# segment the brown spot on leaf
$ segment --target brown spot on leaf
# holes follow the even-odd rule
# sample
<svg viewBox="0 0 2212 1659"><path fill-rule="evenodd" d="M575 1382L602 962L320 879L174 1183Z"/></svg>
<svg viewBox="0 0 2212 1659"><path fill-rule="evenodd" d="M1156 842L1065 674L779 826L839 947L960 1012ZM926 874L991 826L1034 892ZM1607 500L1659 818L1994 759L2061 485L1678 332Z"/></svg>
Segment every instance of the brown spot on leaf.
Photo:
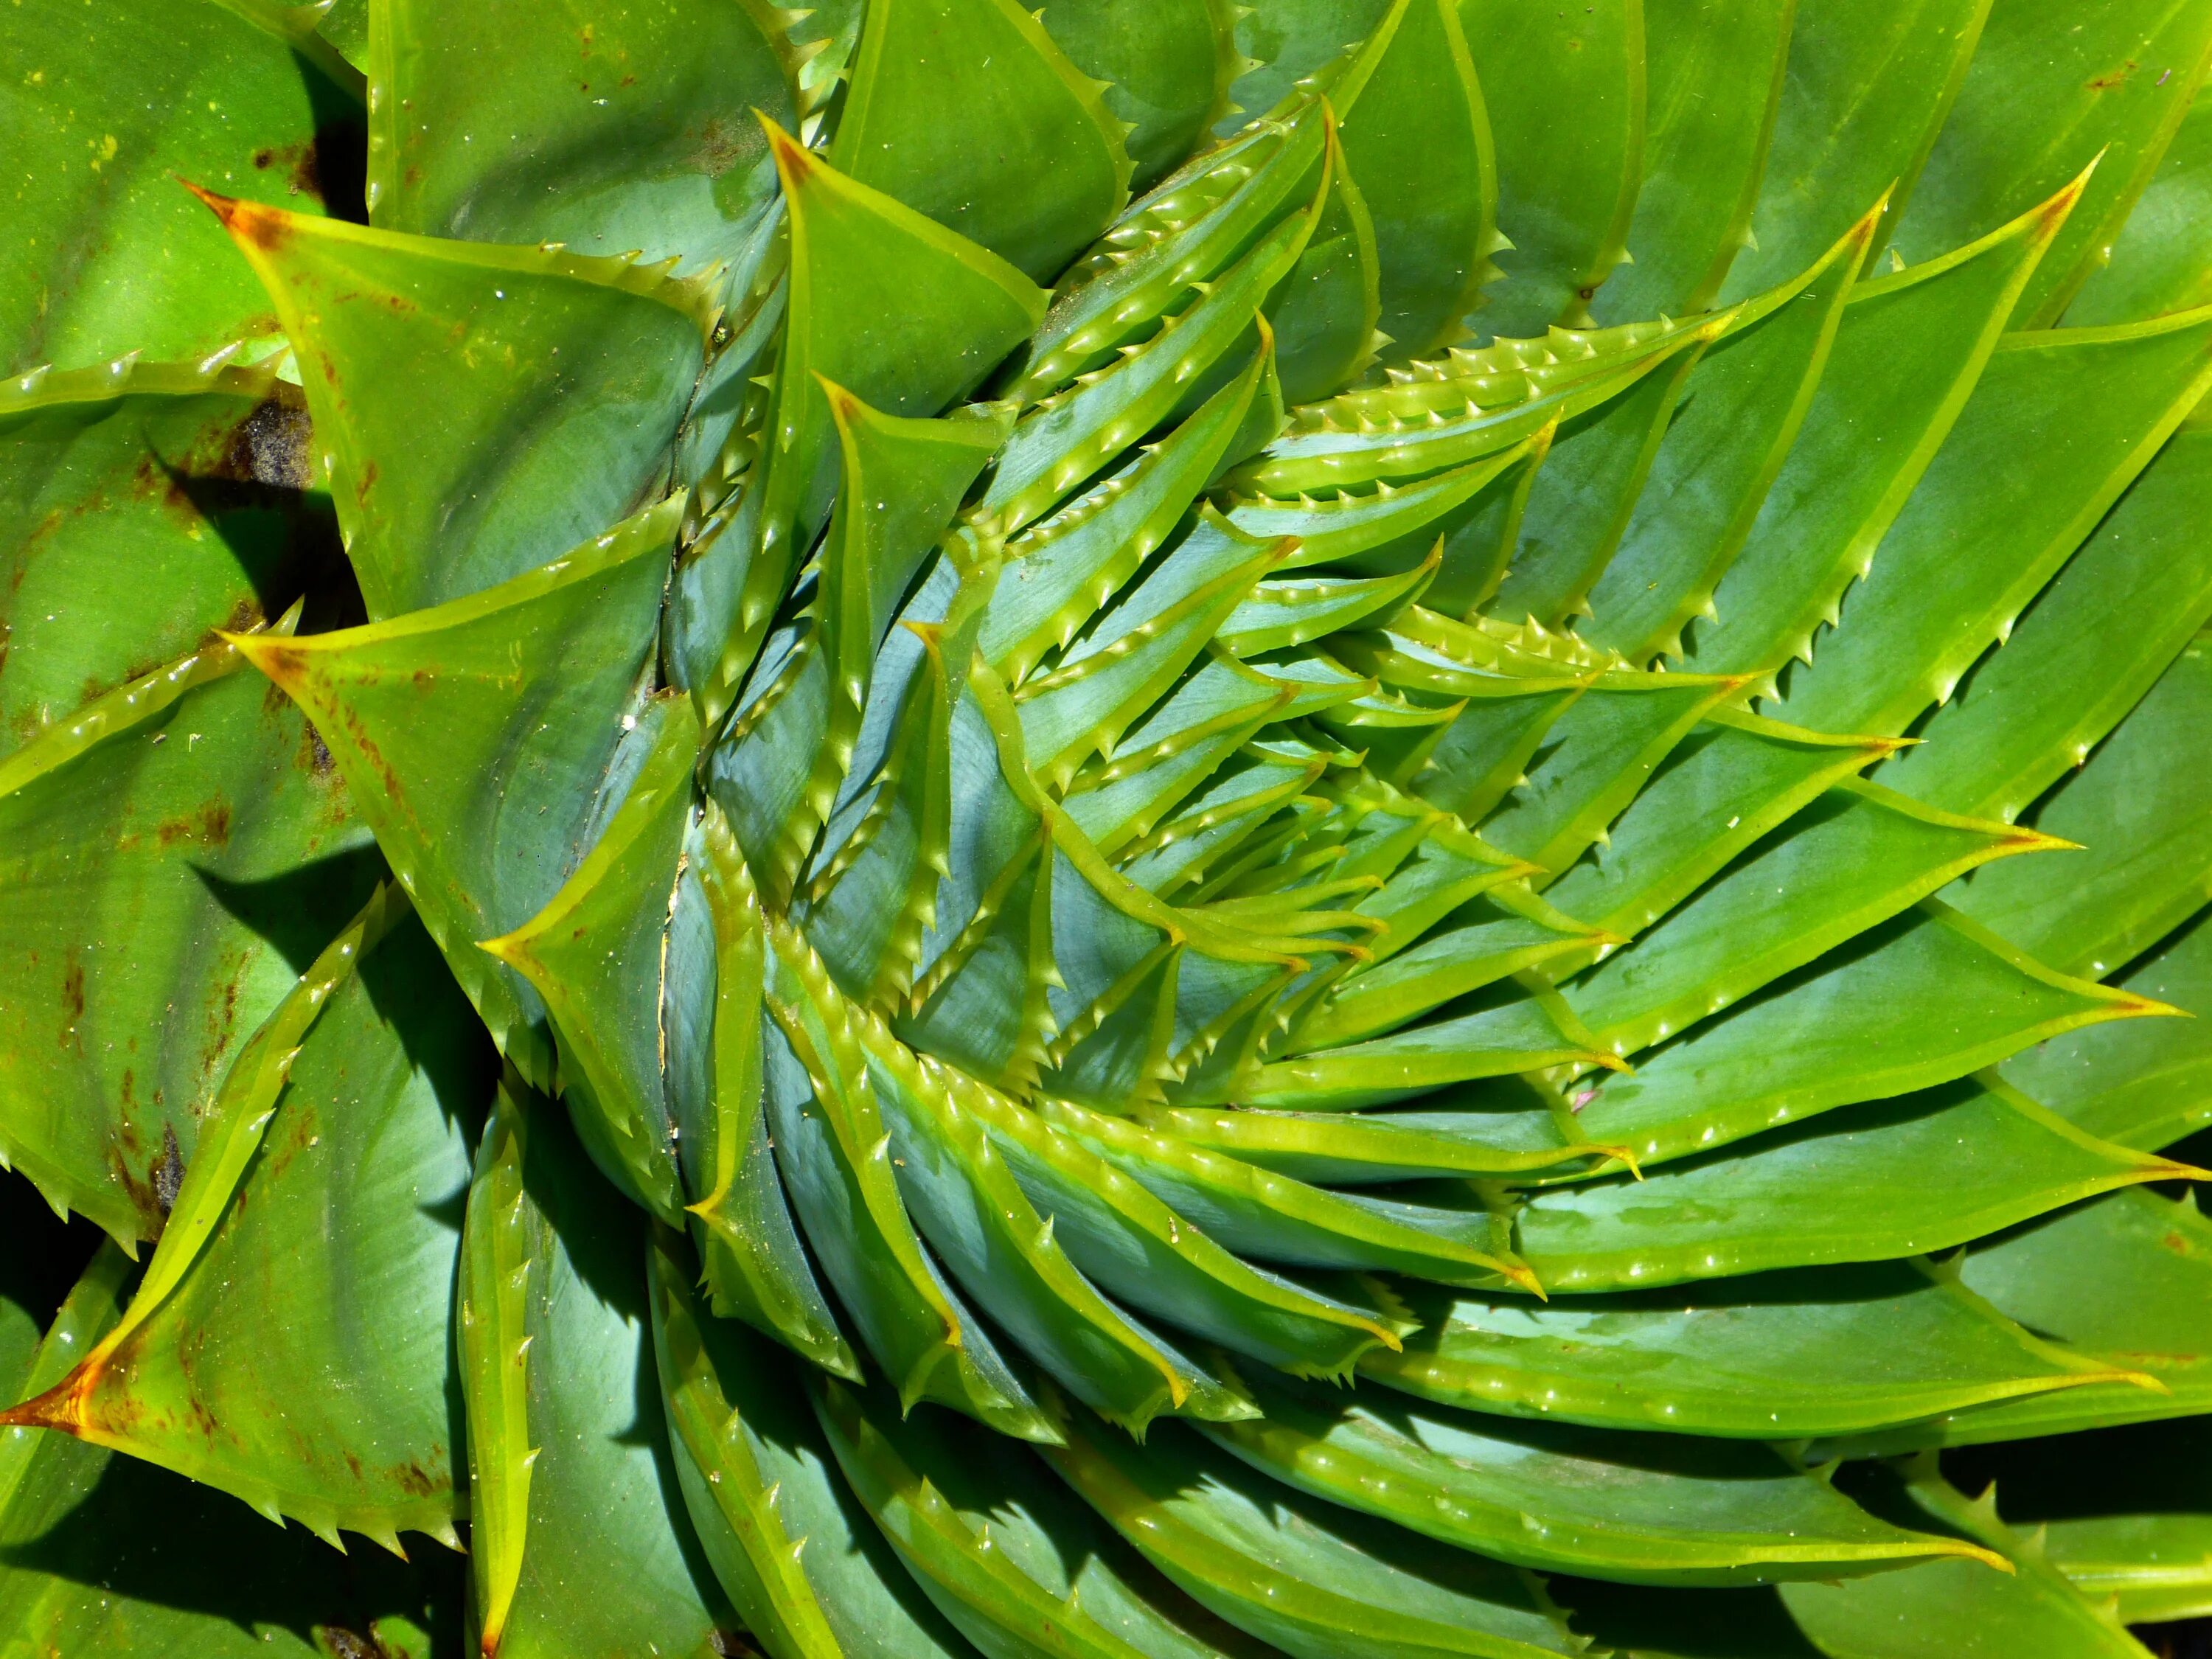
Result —
<svg viewBox="0 0 2212 1659"><path fill-rule="evenodd" d="M2120 69L2094 77L2086 83L2089 90L2100 92L2117 88L2126 82L2138 65L2136 60L2127 60Z"/></svg>

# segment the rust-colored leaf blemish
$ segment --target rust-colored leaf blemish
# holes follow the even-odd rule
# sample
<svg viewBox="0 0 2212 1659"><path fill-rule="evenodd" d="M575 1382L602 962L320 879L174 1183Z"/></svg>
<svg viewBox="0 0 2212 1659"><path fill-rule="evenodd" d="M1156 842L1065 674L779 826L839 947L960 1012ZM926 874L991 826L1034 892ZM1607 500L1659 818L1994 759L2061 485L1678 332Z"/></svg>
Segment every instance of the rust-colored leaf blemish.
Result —
<svg viewBox="0 0 2212 1659"><path fill-rule="evenodd" d="M2136 60L2127 60L2121 68L2092 78L2086 83L2088 89L2100 92L2116 88L2126 83L2138 65Z"/></svg>
<svg viewBox="0 0 2212 1659"><path fill-rule="evenodd" d="M76 1038L76 1028L86 1012L85 977L82 963L72 959L65 969L62 987L64 1027L62 1036L62 1047L70 1047Z"/></svg>

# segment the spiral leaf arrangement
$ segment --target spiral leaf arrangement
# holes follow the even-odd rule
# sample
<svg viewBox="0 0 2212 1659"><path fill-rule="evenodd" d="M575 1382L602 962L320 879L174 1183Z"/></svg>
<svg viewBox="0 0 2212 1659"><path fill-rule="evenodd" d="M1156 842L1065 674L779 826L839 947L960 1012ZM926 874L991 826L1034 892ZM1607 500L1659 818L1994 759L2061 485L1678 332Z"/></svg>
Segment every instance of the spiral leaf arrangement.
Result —
<svg viewBox="0 0 2212 1659"><path fill-rule="evenodd" d="M2140 1657L2128 1626L2212 1611L2212 1247L2185 1139L2212 1119L2211 670L2212 119L2191 112L2212 41L2209 0L1048 0L425 3L425 0L21 0L0 14L11 212L0 276L0 1142L11 1249L67 1254L32 1194L108 1236L65 1300L20 1264L1 1299L0 1655L1017 1659Z"/></svg>

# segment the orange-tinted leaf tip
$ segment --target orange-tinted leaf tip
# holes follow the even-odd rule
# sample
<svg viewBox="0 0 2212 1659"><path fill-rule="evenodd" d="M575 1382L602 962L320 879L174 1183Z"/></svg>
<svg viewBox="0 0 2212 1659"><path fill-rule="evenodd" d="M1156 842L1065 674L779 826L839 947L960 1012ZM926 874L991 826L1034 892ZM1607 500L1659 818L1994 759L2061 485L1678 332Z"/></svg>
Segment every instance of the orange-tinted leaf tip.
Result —
<svg viewBox="0 0 2212 1659"><path fill-rule="evenodd" d="M306 681L305 654L286 640L263 634L236 634L218 630L219 636L271 681L290 691Z"/></svg>
<svg viewBox="0 0 2212 1659"><path fill-rule="evenodd" d="M45 1428L80 1436L86 1420L84 1400L100 1371L94 1359L80 1364L54 1387L0 1413L0 1428Z"/></svg>
<svg viewBox="0 0 2212 1659"><path fill-rule="evenodd" d="M766 136L776 166L787 191L811 175L815 165L813 159L803 146L767 114L757 109L754 112Z"/></svg>
<svg viewBox="0 0 2212 1659"><path fill-rule="evenodd" d="M178 181L206 204L239 244L270 251L278 246L291 235L290 216L282 210L249 201L222 196L179 176Z"/></svg>

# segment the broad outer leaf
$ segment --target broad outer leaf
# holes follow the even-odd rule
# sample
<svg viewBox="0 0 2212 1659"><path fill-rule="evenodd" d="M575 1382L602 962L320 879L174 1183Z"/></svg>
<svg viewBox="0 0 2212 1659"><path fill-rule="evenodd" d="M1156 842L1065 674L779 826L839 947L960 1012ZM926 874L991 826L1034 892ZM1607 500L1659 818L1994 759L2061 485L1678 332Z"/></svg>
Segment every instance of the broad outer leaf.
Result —
<svg viewBox="0 0 2212 1659"><path fill-rule="evenodd" d="M55 1201L90 1217L125 1244L161 1231L165 1202L196 1145L200 1123L240 1047L368 896L381 864L314 728L290 704L274 706L229 647L219 641L96 702L0 764L0 1149Z"/></svg>
<svg viewBox="0 0 2212 1659"><path fill-rule="evenodd" d="M382 895L276 1012L234 1068L129 1316L63 1382L0 1421L63 1431L233 1492L273 1519L289 1515L333 1541L341 1526L391 1544L403 1528L449 1538L459 1507L449 1322L470 1132L489 1081L481 1034L422 929Z"/></svg>
<svg viewBox="0 0 2212 1659"><path fill-rule="evenodd" d="M250 20L247 9L191 0L127 0L88 9L58 0L28 0L0 16L0 59L10 66L0 101L11 175L9 211L17 228L0 258L0 371L14 376L43 363L81 368L137 351L154 360L196 358L244 337L272 344L280 325L251 274L223 252L221 234L177 187L178 176L303 212L361 216L361 170L365 137L362 81L331 49L307 35L297 44Z"/></svg>
<svg viewBox="0 0 2212 1659"><path fill-rule="evenodd" d="M702 288L623 260L426 239L294 215L202 192L264 283L298 354L317 443L370 617L384 618L483 590L541 565L655 498L668 481L672 444L702 363L712 309Z"/></svg>

